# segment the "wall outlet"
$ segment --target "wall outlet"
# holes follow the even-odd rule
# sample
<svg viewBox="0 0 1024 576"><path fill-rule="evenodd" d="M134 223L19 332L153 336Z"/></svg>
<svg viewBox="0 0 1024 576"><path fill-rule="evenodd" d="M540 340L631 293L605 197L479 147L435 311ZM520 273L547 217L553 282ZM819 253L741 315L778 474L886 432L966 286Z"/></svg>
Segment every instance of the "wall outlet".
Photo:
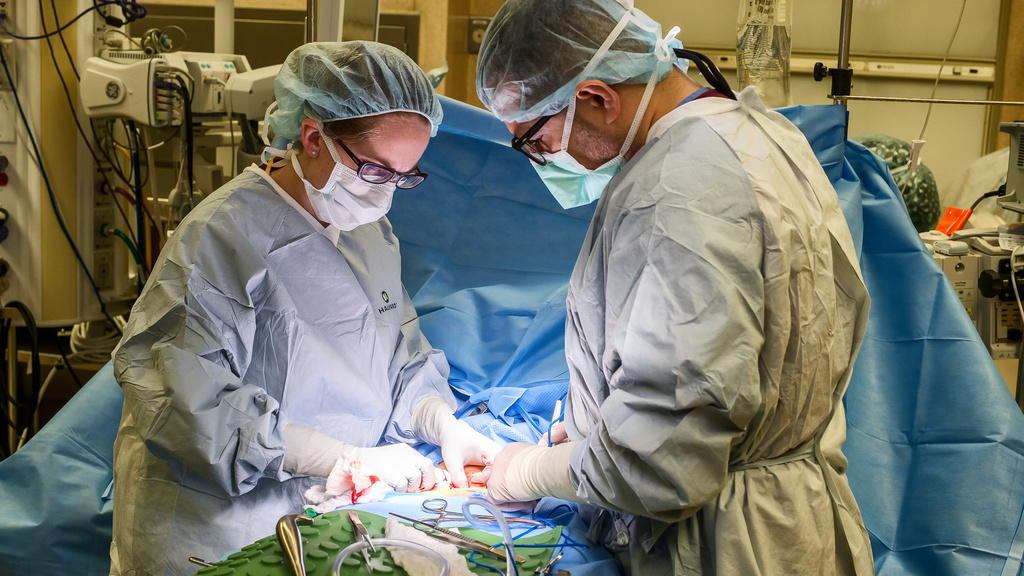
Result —
<svg viewBox="0 0 1024 576"><path fill-rule="evenodd" d="M98 289L104 289L113 288L114 254L112 249L94 250L94 262L93 277Z"/></svg>
<svg viewBox="0 0 1024 576"><path fill-rule="evenodd" d="M12 6L12 0L0 0L0 17L4 17L8 22L13 22L13 18L10 10Z"/></svg>

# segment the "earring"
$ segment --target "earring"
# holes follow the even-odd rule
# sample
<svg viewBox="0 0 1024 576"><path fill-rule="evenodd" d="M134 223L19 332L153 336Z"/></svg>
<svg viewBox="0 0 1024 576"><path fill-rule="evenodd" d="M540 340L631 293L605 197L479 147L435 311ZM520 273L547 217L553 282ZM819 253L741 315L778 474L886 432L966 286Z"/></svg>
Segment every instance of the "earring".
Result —
<svg viewBox="0 0 1024 576"><path fill-rule="evenodd" d="M317 154L317 150L316 152L315 150L310 152L311 156L314 156L314 158Z"/></svg>

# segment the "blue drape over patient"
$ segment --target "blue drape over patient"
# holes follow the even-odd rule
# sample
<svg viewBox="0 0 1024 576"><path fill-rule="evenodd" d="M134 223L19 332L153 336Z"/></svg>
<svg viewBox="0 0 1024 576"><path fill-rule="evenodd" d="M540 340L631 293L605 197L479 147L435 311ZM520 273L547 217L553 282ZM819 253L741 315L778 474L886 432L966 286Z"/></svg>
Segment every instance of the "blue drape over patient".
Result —
<svg viewBox="0 0 1024 576"><path fill-rule="evenodd" d="M921 243L883 162L858 144L846 141L846 110L836 105L781 109L805 133L836 189L855 241L872 302L869 324L846 398L848 477L872 540L876 571L882 575L1019 574L1024 539L1016 534L1024 505L1024 420L952 288ZM389 217L402 244L403 281L420 315L421 327L433 346L444 350L451 365L451 382L463 400L486 401L497 417L473 416L474 424L506 439L533 441L548 424L555 401L566 393L568 374L563 350L566 286L594 206L564 211L549 194L523 156L507 147L508 131L485 112L442 98L446 118L419 165L431 177L417 189L397 192ZM121 394L108 368L100 373L23 449L0 464L0 572L16 574L107 574L111 508L104 498L111 476L112 443L120 414Z"/></svg>

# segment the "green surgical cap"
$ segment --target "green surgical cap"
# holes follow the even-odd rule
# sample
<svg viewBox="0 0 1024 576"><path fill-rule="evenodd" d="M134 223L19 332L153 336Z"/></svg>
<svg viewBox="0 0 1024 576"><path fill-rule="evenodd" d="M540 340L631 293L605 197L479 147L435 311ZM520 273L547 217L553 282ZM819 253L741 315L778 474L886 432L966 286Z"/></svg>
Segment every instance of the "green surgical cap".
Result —
<svg viewBox="0 0 1024 576"><path fill-rule="evenodd" d="M278 109L268 117L276 139L299 140L301 133L301 123L307 117L324 122L371 116L400 111L417 113L430 120L433 137L442 119L441 105L428 78L413 60L396 48L375 42L351 41L341 42L309 43L299 47L289 54L274 81Z"/></svg>
<svg viewBox="0 0 1024 576"><path fill-rule="evenodd" d="M590 78L610 84L646 84L653 73L661 81L675 64L685 71L686 61L677 59L670 49L683 47L671 32L667 40L662 39L661 26L632 5L632 0L506 0L486 30L478 58L476 89L481 102L499 119L506 122L525 122L541 116L555 114L568 106L578 84ZM628 11L631 16L608 50L587 69L599 49Z"/></svg>

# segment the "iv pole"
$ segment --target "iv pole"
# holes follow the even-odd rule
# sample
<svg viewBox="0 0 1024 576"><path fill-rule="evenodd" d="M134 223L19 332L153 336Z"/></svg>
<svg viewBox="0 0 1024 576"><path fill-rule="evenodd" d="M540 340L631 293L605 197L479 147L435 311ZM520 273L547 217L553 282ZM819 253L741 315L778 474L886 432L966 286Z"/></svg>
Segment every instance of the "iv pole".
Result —
<svg viewBox="0 0 1024 576"><path fill-rule="evenodd" d="M850 94L852 87L852 78L853 72L849 65L849 61L851 40L853 0L843 0L841 10L840 34L837 67L830 69L820 62L815 64L813 75L815 81L821 81L830 75L832 79L832 87L830 95L836 105L845 105L847 98Z"/></svg>
<svg viewBox="0 0 1024 576"><path fill-rule="evenodd" d="M832 88L829 96L835 105L845 105L848 100L888 102L905 102L943 104L978 105L993 106L997 105L1014 106L1024 106L1024 102L1004 101L959 100L951 99L882 97L862 96L851 96L853 70L849 68L852 22L853 0L843 0L841 10L840 35L837 67L830 69L820 62L815 64L813 76L816 81L821 81L830 76L832 80Z"/></svg>

